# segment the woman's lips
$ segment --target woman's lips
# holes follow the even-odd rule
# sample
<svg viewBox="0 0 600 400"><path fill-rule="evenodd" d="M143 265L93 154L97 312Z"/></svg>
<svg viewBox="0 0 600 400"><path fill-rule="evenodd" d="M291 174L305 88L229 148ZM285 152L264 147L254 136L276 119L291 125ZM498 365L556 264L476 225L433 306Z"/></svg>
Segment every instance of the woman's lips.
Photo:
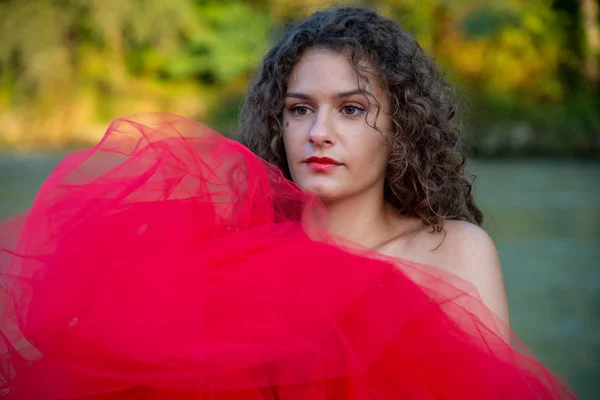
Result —
<svg viewBox="0 0 600 400"><path fill-rule="evenodd" d="M328 172L340 166L337 164L320 163L314 162L310 162L306 164L309 165L307 166L316 172Z"/></svg>
<svg viewBox="0 0 600 400"><path fill-rule="evenodd" d="M305 161L309 168L316 172L327 172L335 169L342 164L337 161L327 157L310 157Z"/></svg>

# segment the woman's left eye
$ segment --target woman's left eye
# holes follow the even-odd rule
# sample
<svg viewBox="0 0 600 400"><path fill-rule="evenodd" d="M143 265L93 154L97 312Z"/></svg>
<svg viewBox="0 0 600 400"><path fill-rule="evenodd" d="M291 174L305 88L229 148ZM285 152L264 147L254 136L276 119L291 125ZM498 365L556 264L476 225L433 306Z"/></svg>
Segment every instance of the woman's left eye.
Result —
<svg viewBox="0 0 600 400"><path fill-rule="evenodd" d="M344 105L342 108L342 113L347 116L357 116L363 113L365 110L357 106L353 105Z"/></svg>

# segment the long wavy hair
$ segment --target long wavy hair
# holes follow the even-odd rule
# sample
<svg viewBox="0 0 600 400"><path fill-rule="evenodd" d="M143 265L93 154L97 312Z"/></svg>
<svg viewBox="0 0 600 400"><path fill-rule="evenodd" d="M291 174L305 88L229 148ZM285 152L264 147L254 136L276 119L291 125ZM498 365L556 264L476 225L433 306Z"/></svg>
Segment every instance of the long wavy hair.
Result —
<svg viewBox="0 0 600 400"><path fill-rule="evenodd" d="M317 12L288 29L277 43L268 51L256 73L241 111L240 125L234 136L257 155L280 168L287 178L291 179L283 139L282 119L288 79L293 68L307 50L316 49L345 54L356 72L359 85L368 79L364 61L376 68L376 75L388 90L392 129L383 133L389 140L391 155L387 166L384 198L402 214L418 218L436 230L441 230L445 219L465 220L480 226L484 217L472 198L472 182L465 175L465 158L461 151L460 126L455 122L458 103L454 88L447 82L431 58L427 56L414 37L398 24L368 8L354 7L336 7ZM379 104L375 104L378 113L381 108Z"/></svg>

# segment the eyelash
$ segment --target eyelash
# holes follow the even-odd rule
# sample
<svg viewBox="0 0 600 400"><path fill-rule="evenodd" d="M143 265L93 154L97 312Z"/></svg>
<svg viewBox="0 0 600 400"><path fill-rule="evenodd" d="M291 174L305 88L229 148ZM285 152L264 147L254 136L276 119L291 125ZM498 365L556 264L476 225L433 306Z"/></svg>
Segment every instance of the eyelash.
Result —
<svg viewBox="0 0 600 400"><path fill-rule="evenodd" d="M362 107L359 106L355 104L346 104L341 107L341 111L342 110L346 108L352 108L356 110L358 110L353 114L343 114L347 117L358 117L362 115L362 114L367 111ZM294 106L293 106L288 109L288 113L293 116L296 116L301 117L306 115L298 115L296 112L300 109L309 109L311 108L303 105L296 105Z"/></svg>

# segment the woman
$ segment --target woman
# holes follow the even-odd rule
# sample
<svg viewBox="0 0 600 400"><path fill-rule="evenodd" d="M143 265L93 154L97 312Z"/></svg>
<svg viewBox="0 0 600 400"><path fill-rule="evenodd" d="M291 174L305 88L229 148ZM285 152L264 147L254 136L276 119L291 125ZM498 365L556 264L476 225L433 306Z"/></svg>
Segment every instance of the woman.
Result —
<svg viewBox="0 0 600 400"><path fill-rule="evenodd" d="M342 8L318 12L285 35L266 57L248 96L239 134L243 142L268 163L240 145L184 118L162 113L115 120L98 146L69 155L44 183L29 213L8 219L0 228L1 388L15 399L389 399L574 398L569 388L517 345L506 326L508 315L500 270L493 245L480 227L482 216L471 200L469 183L462 177L463 160L458 151L458 131L451 122L454 111L433 68L413 39L395 24L366 9Z"/></svg>
<svg viewBox="0 0 600 400"><path fill-rule="evenodd" d="M442 80L434 65L411 35L394 22L366 8L342 8L318 12L291 30L265 57L245 103L239 135L241 142L262 158L278 166L286 176L306 190L317 194L327 208L331 233L391 256L407 259L448 270L474 284L486 304L508 323L509 315L501 270L495 248L487 234L479 227L484 218L471 197L471 185L464 175L464 159L460 150L460 131L453 119L457 106L450 86ZM319 161L309 163L311 157L331 158L322 167Z"/></svg>

